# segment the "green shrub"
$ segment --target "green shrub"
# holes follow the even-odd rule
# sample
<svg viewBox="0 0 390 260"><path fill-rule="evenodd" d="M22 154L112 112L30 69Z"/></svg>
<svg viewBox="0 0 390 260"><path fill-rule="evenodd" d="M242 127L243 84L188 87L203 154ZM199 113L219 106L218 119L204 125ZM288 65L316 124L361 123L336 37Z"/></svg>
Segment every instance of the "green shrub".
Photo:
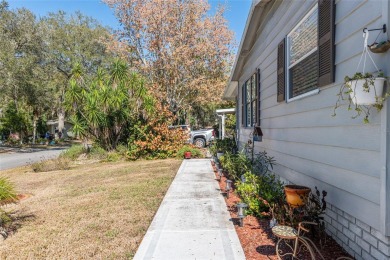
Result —
<svg viewBox="0 0 390 260"><path fill-rule="evenodd" d="M108 152L104 149L96 144L94 144L90 150L88 154L89 158L94 159L105 160L107 158L108 154Z"/></svg>
<svg viewBox="0 0 390 260"><path fill-rule="evenodd" d="M192 145L185 145L180 149L178 150L177 155L178 158L184 158L184 153L187 152L191 152L191 157L194 158L203 158L203 154L201 150L198 148Z"/></svg>
<svg viewBox="0 0 390 260"><path fill-rule="evenodd" d="M128 147L124 145L120 144L122 145L118 145L115 150L118 154L124 157L126 156L128 151Z"/></svg>
<svg viewBox="0 0 390 260"><path fill-rule="evenodd" d="M60 170L68 170L70 167L70 159L65 157L59 157L59 158L37 162L33 163L31 166L34 172L44 172Z"/></svg>
<svg viewBox="0 0 390 260"><path fill-rule="evenodd" d="M108 152L106 155L105 161L110 162L115 162L120 161L123 157L120 153L115 151L110 151L112 152Z"/></svg>
<svg viewBox="0 0 390 260"><path fill-rule="evenodd" d="M252 168L253 166L253 171L255 174L262 175L266 174L272 170L273 169L273 165L275 162L274 158L269 156L268 156L266 151L263 151L263 152L256 154L254 158Z"/></svg>
<svg viewBox="0 0 390 260"><path fill-rule="evenodd" d="M14 202L16 202L17 196L16 198L17 195L13 185L8 179L4 177L0 177L0 206L3 205Z"/></svg>
<svg viewBox="0 0 390 260"><path fill-rule="evenodd" d="M230 178L237 180L240 180L241 176L245 173L249 171L251 171L252 165L251 161L245 154L241 152L237 154L233 154L229 152L224 153L225 161L223 167L223 168L227 170L229 173Z"/></svg>
<svg viewBox="0 0 390 260"><path fill-rule="evenodd" d="M210 151L214 157L215 156L221 152L221 153L232 152L237 150L237 146L235 140L232 138L225 138L223 139L216 139L210 147Z"/></svg>
<svg viewBox="0 0 390 260"><path fill-rule="evenodd" d="M260 180L259 179L260 177L251 173L252 172L248 172L244 174L245 180L245 182L238 182L237 189L237 191L242 201L248 205L248 208L247 213L256 216L261 216L260 213L268 209L267 208L262 202L259 198L258 193L259 195L259 184Z"/></svg>
<svg viewBox="0 0 390 260"><path fill-rule="evenodd" d="M71 160L75 160L82 154L86 152L86 151L82 145L74 145L65 151L61 153L60 157L67 158Z"/></svg>

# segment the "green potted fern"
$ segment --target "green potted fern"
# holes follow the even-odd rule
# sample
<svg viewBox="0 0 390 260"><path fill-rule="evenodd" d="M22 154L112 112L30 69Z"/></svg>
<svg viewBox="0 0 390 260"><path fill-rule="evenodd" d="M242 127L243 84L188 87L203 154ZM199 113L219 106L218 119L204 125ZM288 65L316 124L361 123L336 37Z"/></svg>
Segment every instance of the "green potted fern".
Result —
<svg viewBox="0 0 390 260"><path fill-rule="evenodd" d="M384 85L386 78L381 70L377 75L370 73L364 73L357 72L351 77L347 76L344 78L344 82L340 88L338 95L338 99L334 108L334 112L333 116L337 115L336 114L336 109L340 107L343 100L348 100L348 110L353 110L357 113L351 118L356 118L362 115L364 116L363 123L369 123L370 108L374 107L379 111L383 108L383 104L389 95L389 93L383 93Z"/></svg>

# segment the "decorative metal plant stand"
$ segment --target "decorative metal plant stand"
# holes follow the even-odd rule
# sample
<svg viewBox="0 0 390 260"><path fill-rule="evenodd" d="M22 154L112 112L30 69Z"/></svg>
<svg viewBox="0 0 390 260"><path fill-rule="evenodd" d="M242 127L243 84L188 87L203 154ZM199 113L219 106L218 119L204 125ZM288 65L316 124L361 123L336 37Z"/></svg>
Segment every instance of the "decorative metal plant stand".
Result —
<svg viewBox="0 0 390 260"><path fill-rule="evenodd" d="M276 226L272 228L272 231L275 236L278 237L278 241L276 245L276 253L279 259L288 259L289 255L293 259L316 259L316 252L320 259L324 259L318 248L316 246L313 241L308 238L304 236L303 232L309 232L302 224L312 224L316 225L316 223L308 222L300 222L298 230L288 226Z"/></svg>
<svg viewBox="0 0 390 260"><path fill-rule="evenodd" d="M306 225L317 225L317 223L311 222L300 222L298 226L298 230L288 226L274 226L272 229L273 234L278 237L278 241L276 245L276 253L279 259L300 259L304 260L309 259L315 260L316 259L325 259L317 247L314 242L303 234L309 232L309 230L303 226ZM342 256L335 260L352 260L352 258Z"/></svg>

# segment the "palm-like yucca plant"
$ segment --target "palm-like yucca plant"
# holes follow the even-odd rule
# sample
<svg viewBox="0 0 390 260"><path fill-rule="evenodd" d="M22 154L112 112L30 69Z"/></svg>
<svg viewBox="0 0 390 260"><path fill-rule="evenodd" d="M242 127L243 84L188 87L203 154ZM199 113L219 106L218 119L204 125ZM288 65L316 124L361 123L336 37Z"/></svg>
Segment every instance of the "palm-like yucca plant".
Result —
<svg viewBox="0 0 390 260"><path fill-rule="evenodd" d="M72 114L71 119L74 133L81 137L92 138L107 150L111 150L115 148L126 130L134 119L138 117L139 113L143 110L151 112L154 106L154 100L149 94L144 84L144 80L139 74L130 71L126 63L117 59L112 65L109 71L99 69L93 78L85 80L76 79L72 81L66 97L67 110Z"/></svg>

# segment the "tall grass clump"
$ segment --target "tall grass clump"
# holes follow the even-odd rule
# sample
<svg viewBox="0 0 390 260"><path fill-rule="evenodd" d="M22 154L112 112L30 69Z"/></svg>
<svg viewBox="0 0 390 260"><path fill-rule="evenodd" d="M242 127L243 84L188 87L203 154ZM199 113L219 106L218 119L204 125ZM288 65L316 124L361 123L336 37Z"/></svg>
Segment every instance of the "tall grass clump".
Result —
<svg viewBox="0 0 390 260"><path fill-rule="evenodd" d="M42 161L31 164L31 166L34 172L44 172L60 170L66 170L70 169L70 159L66 157L59 157L59 158L47 160Z"/></svg>
<svg viewBox="0 0 390 260"><path fill-rule="evenodd" d="M16 202L17 199L17 195L13 185L8 179L4 177L0 177L0 206L11 203Z"/></svg>
<svg viewBox="0 0 390 260"><path fill-rule="evenodd" d="M61 153L60 157L67 158L71 160L75 160L82 154L86 152L86 151L82 145L74 145L65 151Z"/></svg>

